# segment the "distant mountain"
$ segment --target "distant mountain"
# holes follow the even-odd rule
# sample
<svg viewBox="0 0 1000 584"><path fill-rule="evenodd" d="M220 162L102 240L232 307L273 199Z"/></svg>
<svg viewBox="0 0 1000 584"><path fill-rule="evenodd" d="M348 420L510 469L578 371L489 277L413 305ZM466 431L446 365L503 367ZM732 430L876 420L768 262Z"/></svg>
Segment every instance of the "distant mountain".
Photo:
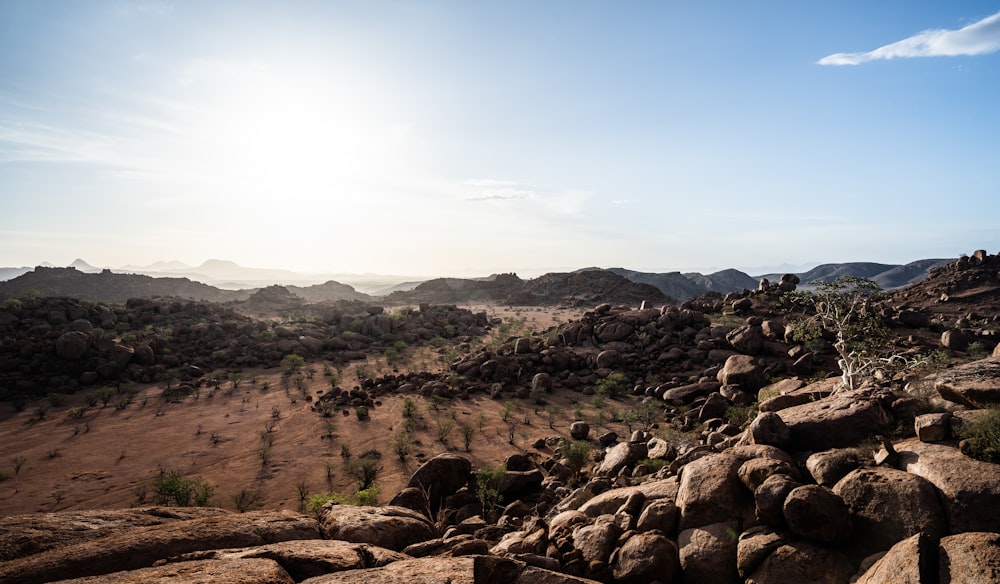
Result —
<svg viewBox="0 0 1000 584"><path fill-rule="evenodd" d="M366 294L357 291L352 287L332 280L325 283L306 287L301 287L292 285L284 286L288 291L301 298L311 303L330 302L346 300L370 302L374 299Z"/></svg>
<svg viewBox="0 0 1000 584"><path fill-rule="evenodd" d="M192 266L179 261L158 261L146 266L126 265L114 270L120 272L137 272L141 273L150 272L177 271L191 270Z"/></svg>
<svg viewBox="0 0 1000 584"><path fill-rule="evenodd" d="M82 272L91 273L96 273L101 271L102 269L91 265L85 261L81 259L77 258L67 267L73 268Z"/></svg>
<svg viewBox="0 0 1000 584"><path fill-rule="evenodd" d="M804 286L812 282L828 282L844 276L851 276L872 279L885 289L897 288L910 285L926 278L929 270L933 267L946 264L954 260L944 259L922 259L903 265L897 265L863 262L824 264L816 267L808 271L796 274ZM770 274L762 276L772 281L780 279L781 274Z"/></svg>
<svg viewBox="0 0 1000 584"><path fill-rule="evenodd" d="M636 283L650 285L656 288L662 293L675 299L682 300L700 295L708 290L707 286L693 280L689 277L679 272L655 273L638 272L622 268L610 268L609 271Z"/></svg>
<svg viewBox="0 0 1000 584"><path fill-rule="evenodd" d="M20 297L30 290L44 296L63 296L94 301L121 303L131 298L172 296L180 298L221 302L247 299L253 291L227 291L183 278L154 278L149 276L133 274L115 274L108 271L97 273L86 273L74 268L50 268L38 267L7 282L0 282L0 298Z"/></svg>
<svg viewBox="0 0 1000 584"><path fill-rule="evenodd" d="M895 267L891 269L881 273L873 278L882 288L887 289L898 288L910 285L920 281L926 278L930 269L939 266L945 265L955 260L951 259L925 259L916 261L900 266Z"/></svg>
<svg viewBox="0 0 1000 584"><path fill-rule="evenodd" d="M13 267L9 268L0 268L0 281L4 281L12 279L17 277L28 272L32 271L33 268L27 267L22 267L16 268Z"/></svg>

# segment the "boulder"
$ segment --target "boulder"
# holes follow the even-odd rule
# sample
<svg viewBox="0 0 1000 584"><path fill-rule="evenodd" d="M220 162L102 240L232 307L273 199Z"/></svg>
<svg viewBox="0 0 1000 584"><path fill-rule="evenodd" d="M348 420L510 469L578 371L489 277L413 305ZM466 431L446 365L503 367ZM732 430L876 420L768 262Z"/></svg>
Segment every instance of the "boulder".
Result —
<svg viewBox="0 0 1000 584"><path fill-rule="evenodd" d="M792 490L785 499L783 513L787 524L792 533L806 540L822 544L842 544L851 536L852 526L849 510L843 500L831 491L819 485L803 485Z"/></svg>
<svg viewBox="0 0 1000 584"><path fill-rule="evenodd" d="M939 545L939 572L940 582L996 582L1000 577L1000 534L992 532L966 532L942 538Z"/></svg>
<svg viewBox="0 0 1000 584"><path fill-rule="evenodd" d="M636 531L643 532L655 530L660 532L668 536L672 536L676 532L679 516L679 512L673 500L671 499L660 499L649 502L645 507L639 516L635 527Z"/></svg>
<svg viewBox="0 0 1000 584"><path fill-rule="evenodd" d="M952 351L965 351L970 342L968 336L960 330L956 329L950 329L943 332L940 339L941 346Z"/></svg>
<svg viewBox="0 0 1000 584"><path fill-rule="evenodd" d="M811 403L830 395L839 379L830 379L807 385L796 378L781 381L761 389L760 394L762 398L758 407L760 412L769 411L777 412L795 406ZM764 400L762 396L770 396Z"/></svg>
<svg viewBox="0 0 1000 584"><path fill-rule="evenodd" d="M743 484L751 491L756 491L756 489L764 483L766 479L773 475L786 475L792 478L797 478L799 473L797 468L792 464L788 462L767 457L759 457L748 460L741 465L738 471L738 475Z"/></svg>
<svg viewBox="0 0 1000 584"><path fill-rule="evenodd" d="M173 563L128 571L123 571L97 576L60 580L60 584L174 584L180 582L195 582L199 584L294 584L295 580L274 560L261 558L248 559L204 560Z"/></svg>
<svg viewBox="0 0 1000 584"><path fill-rule="evenodd" d="M758 355L763 351L765 344L765 337L761 326L757 325L745 325L731 331L726 335L726 339L735 350L746 355Z"/></svg>
<svg viewBox="0 0 1000 584"><path fill-rule="evenodd" d="M876 551L887 550L900 541L923 531L936 538L946 534L947 522L937 491L931 483L915 475L892 468L880 467L866 467L852 471L834 486L833 491L842 499L849 509L854 529L851 545L867 555Z"/></svg>
<svg viewBox="0 0 1000 584"><path fill-rule="evenodd" d="M590 427L588 423L583 421L576 421L571 424L569 429L571 437L575 440L586 440L590 431Z"/></svg>
<svg viewBox="0 0 1000 584"><path fill-rule="evenodd" d="M80 360L91 346L93 335L76 330L63 333L58 338L55 345L56 355L62 359L73 360Z"/></svg>
<svg viewBox="0 0 1000 584"><path fill-rule="evenodd" d="M924 442L936 442L948 439L950 435L950 425L951 413L943 412L945 413L932 413L916 416L914 420L914 429L918 439Z"/></svg>
<svg viewBox="0 0 1000 584"><path fill-rule="evenodd" d="M301 584L517 584L598 584L594 581L567 575L528 565L523 562L512 559L478 555L442 558L438 557L417 558L399 561L380 568L355 570L321 576L305 580Z"/></svg>
<svg viewBox="0 0 1000 584"><path fill-rule="evenodd" d="M784 448L788 446L791 438L791 431L779 414L769 411L765 411L760 413L750 424L747 435L750 443L755 444L771 445L780 448Z"/></svg>
<svg viewBox="0 0 1000 584"><path fill-rule="evenodd" d="M756 519L767 526L779 527L785 525L783 508L786 499L791 492L802 484L787 475L777 474L767 477L763 482L754 492L755 515Z"/></svg>
<svg viewBox="0 0 1000 584"><path fill-rule="evenodd" d="M647 457L647 445L643 442L636 443L632 442L622 442L612 447L608 450L597 471L601 475L615 475L623 468L627 467L632 468L638 461Z"/></svg>
<svg viewBox="0 0 1000 584"><path fill-rule="evenodd" d="M895 544L889 551L869 567L857 580L857 584L920 584L939 581L936 568L938 561L938 540L928 534L916 534Z"/></svg>
<svg viewBox="0 0 1000 584"><path fill-rule="evenodd" d="M148 567L158 560L201 550L255 546L297 539L319 539L320 535L316 521L310 517L286 511L258 511L239 514L211 516L125 530L100 539L62 547L0 564L0 581L9 584L44 582L75 577L89 576Z"/></svg>
<svg viewBox="0 0 1000 584"><path fill-rule="evenodd" d="M399 551L412 544L433 539L437 536L434 525L421 513L401 507L364 507L329 503L320 509L319 515L321 531L326 538L356 543L364 543L389 549Z"/></svg>
<svg viewBox="0 0 1000 584"><path fill-rule="evenodd" d="M472 470L471 461L461 456L449 453L442 453L430 459L418 468L411 476L406 486L418 488L427 493L432 509L438 509L443 499L455 493L461 488L469 483Z"/></svg>
<svg viewBox="0 0 1000 584"><path fill-rule="evenodd" d="M614 515L602 515L597 518L593 524L577 527L572 534L574 548L582 553L583 559L589 562L598 562L607 563L613 550L616 546L619 537L622 533L622 529L616 524Z"/></svg>
<svg viewBox="0 0 1000 584"><path fill-rule="evenodd" d="M934 387L945 400L972 408L982 408L987 404L1000 403L1000 359L988 358L948 369L941 373L928 377L927 381L933 383Z"/></svg>
<svg viewBox="0 0 1000 584"><path fill-rule="evenodd" d="M754 394L764 386L766 381L763 370L756 362L755 358L749 355L732 355L726 361L724 366L717 374L718 381L723 385L738 385L743 391Z"/></svg>
<svg viewBox="0 0 1000 584"><path fill-rule="evenodd" d="M680 529L684 530L689 528L727 521L741 519L749 503L749 496L738 475L738 471L743 461L729 453L716 453L697 459L683 467L676 503L681 512Z"/></svg>
<svg viewBox="0 0 1000 584"><path fill-rule="evenodd" d="M276 561L294 581L298 582L307 578L340 571L379 567L398 560L408 559L406 555L380 547L335 540L298 540L248 548L215 550L185 554L169 561L181 561L208 560L227 561L263 558Z"/></svg>
<svg viewBox="0 0 1000 584"><path fill-rule="evenodd" d="M811 450L815 451L838 447L853 446L863 441L873 434L879 433L893 424L893 418L884 403L884 396L878 391L863 389L852 391L843 391L817 401L787 408L781 410L781 417L791 432L791 440L797 450Z"/></svg>
<svg viewBox="0 0 1000 584"><path fill-rule="evenodd" d="M817 484L828 487L832 487L847 474L861 466L862 462L857 449L849 448L841 448L812 453L806 460L805 466Z"/></svg>
<svg viewBox="0 0 1000 584"><path fill-rule="evenodd" d="M739 583L737 567L737 535L740 529L736 522L721 522L682 531L678 536L679 560L685 582L701 582L718 584Z"/></svg>
<svg viewBox="0 0 1000 584"><path fill-rule="evenodd" d="M1000 515L993 513L984 513L983 509L1000 509L1000 474L997 465L968 458L957 449L946 445L921 442L917 439L908 439L895 445L901 469L927 480L941 493L948 521L948 533L974 531L1000 532Z"/></svg>
<svg viewBox="0 0 1000 584"><path fill-rule="evenodd" d="M629 538L616 552L611 562L612 575L618 582L640 584L654 581L671 582L679 562L677 545L662 534L654 533L640 533Z"/></svg>
<svg viewBox="0 0 1000 584"><path fill-rule="evenodd" d="M798 583L823 584L848 584L855 572L854 566L843 554L805 542L789 542L774 549L757 569L746 578L745 584L775 584Z"/></svg>

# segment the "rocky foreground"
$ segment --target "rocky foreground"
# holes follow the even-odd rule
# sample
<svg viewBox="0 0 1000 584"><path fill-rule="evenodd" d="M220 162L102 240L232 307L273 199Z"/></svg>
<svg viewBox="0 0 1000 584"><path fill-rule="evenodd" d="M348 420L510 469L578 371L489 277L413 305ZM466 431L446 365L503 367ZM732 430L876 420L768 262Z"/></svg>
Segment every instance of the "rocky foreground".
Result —
<svg viewBox="0 0 1000 584"><path fill-rule="evenodd" d="M654 310L598 309L542 338L515 338L501 346L472 353L455 362L448 380L416 375L389 376L367 383L367 392L417 392L449 399L471 391L530 396L532 391L591 393L615 372L630 380L628 397L656 406L656 420L622 438L609 432L596 435L585 421L576 421L567 429L573 439L591 444L593 454L578 471L565 442L557 436L535 442L533 452L507 457L497 488L503 507L484 506L476 471L465 457L447 452L425 462L386 507L362 507L329 503L312 515L272 511L233 513L216 509L151 508L24 515L0 518L0 582L261 582L271 583L396 582L419 583L508 582L703 583L1000 582L1000 465L985 461L966 431L992 414L986 406L1000 402L1000 348L993 348L995 314L982 315L982 306L994 307L1000 257L978 254L942 269L924 289L904 291L882 312L901 338L899 350L917 349L927 338L954 356L974 345L990 347L993 356L852 391L837 390L838 378L821 379L828 362L793 341L779 315L765 313L769 293L796 285L793 281L762 282L758 291ZM928 293L952 308L962 295L988 301L954 321L926 310ZM739 327L712 325L706 315L720 307L745 320ZM741 424L732 411L756 403L756 415ZM324 399L349 405L350 395L333 390Z"/></svg>

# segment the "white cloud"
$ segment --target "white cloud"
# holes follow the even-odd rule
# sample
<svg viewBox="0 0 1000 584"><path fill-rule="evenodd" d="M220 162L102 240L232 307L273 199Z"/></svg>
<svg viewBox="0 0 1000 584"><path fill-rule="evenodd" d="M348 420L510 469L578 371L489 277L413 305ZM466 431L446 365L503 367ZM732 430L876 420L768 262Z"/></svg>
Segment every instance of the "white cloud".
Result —
<svg viewBox="0 0 1000 584"><path fill-rule="evenodd" d="M855 53L836 53L820 59L817 63L821 65L855 65L875 60L902 58L941 56L962 56L988 54L1000 50L1000 12L990 16L957 30L937 29L924 31L908 38L878 48L872 51Z"/></svg>

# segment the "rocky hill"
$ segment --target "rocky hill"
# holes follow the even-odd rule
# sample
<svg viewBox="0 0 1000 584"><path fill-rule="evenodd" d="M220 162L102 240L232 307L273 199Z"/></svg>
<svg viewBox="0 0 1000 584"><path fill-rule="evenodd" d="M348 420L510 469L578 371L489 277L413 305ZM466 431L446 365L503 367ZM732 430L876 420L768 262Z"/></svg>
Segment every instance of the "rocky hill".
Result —
<svg viewBox="0 0 1000 584"><path fill-rule="evenodd" d="M466 279L444 278L427 281L408 291L396 291L384 298L386 302L392 304L411 304L424 302L441 303L490 303L521 306L590 306L601 303L638 305L645 301L654 304L672 303L673 300L654 287L647 284L635 283L623 277L606 270L588 270L568 273L550 273L531 280L523 280L514 274L500 274L487 279Z"/></svg>
<svg viewBox="0 0 1000 584"><path fill-rule="evenodd" d="M73 268L53 268L37 267L33 270L8 281L0 282L0 298L16 298L29 293L44 296L67 297L96 302L123 303L131 298L171 297L218 302L246 300L252 291L227 291L183 278L156 278L142 275L113 273L108 270L97 273L86 273Z"/></svg>
<svg viewBox="0 0 1000 584"><path fill-rule="evenodd" d="M442 417L434 418L439 428L462 417L473 396L488 396L500 403L531 402L538 412L549 399L573 410L571 421L550 425L536 441L513 449L500 465L474 468L469 456L439 439L439 453L414 468L406 484L381 505L359 506L330 501L310 513L264 510L246 512L163 507L18 515L0 519L0 582L51 582L73 577L85 582L450 583L789 583L994 582L1000 568L1000 488L1000 414L984 405L1000 402L1000 349L996 349L1000 300L1000 256L979 252L932 270L926 280L882 298L866 313L891 328L893 350L910 358L936 351L946 364L894 374L885 369L856 390L843 389L833 356L821 343L804 345L788 332L806 315L786 311L780 293L794 287L794 278L725 296L715 293L652 309L602 304L575 320L529 335L517 335L474 346L470 341L444 374L415 370L365 379L357 389L330 387L310 402L319 417L402 396L423 396ZM47 304L16 315L24 335L60 316ZM526 415L504 417L511 444L533 419ZM390 419L395 432L417 432L413 412ZM133 304L138 323L164 312ZM314 326L329 327L359 318L343 315ZM197 332L214 338L212 314ZM462 311L445 310L441 317L466 317ZM72 333L49 329L46 339ZM21 347L16 354L27 358L35 351Z"/></svg>

